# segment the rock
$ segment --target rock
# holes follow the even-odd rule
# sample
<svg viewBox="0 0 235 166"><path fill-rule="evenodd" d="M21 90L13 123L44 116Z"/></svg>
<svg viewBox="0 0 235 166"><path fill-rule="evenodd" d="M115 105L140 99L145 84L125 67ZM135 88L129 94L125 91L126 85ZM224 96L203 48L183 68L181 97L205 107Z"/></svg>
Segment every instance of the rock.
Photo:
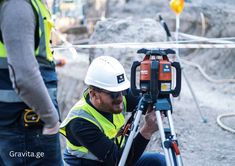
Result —
<svg viewBox="0 0 235 166"><path fill-rule="evenodd" d="M125 19L108 19L104 21L99 21L96 26L95 30L90 39L90 44L116 43L137 42L158 42L166 40L166 35L163 29L160 24L153 19L144 19L138 20L130 18ZM107 55L112 56L118 59L124 66L124 67L128 67L128 71L134 59L138 59L136 53L138 49L131 49L127 48L123 49L114 48L110 48L106 49L90 49L90 61L96 57L103 55ZM143 57L139 55L142 59Z"/></svg>

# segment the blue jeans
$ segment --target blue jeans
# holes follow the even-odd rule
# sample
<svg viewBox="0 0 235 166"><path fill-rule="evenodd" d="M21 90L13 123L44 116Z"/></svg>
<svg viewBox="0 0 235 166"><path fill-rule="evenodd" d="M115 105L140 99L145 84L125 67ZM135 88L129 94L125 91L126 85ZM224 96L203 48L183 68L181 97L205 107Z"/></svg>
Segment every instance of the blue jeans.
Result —
<svg viewBox="0 0 235 166"><path fill-rule="evenodd" d="M158 153L143 153L143 154L139 159L134 166L166 166L166 164L164 155L162 155ZM83 159L79 159L74 156L69 155L67 151L68 150L65 150L64 157L65 162L70 166L105 166L105 164L101 162L89 160Z"/></svg>
<svg viewBox="0 0 235 166"><path fill-rule="evenodd" d="M6 128L0 129L0 166L57 166L61 166L63 165L60 147L59 134L49 135L42 135L42 129L28 129L21 127L15 127L13 128Z"/></svg>
<svg viewBox="0 0 235 166"><path fill-rule="evenodd" d="M158 153L144 153L136 163L135 166L166 166L165 157L162 155Z"/></svg>

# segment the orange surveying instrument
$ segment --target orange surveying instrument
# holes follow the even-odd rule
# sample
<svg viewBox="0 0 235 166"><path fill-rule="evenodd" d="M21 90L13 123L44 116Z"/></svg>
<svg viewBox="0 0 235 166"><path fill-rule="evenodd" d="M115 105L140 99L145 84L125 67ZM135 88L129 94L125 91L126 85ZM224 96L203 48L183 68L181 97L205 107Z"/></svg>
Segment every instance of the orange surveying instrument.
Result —
<svg viewBox="0 0 235 166"><path fill-rule="evenodd" d="M124 166L132 143L137 131L141 115L145 113L149 105L151 105L156 114L158 126L161 138L162 147L164 151L167 166L183 166L183 165L174 128L172 117L172 106L170 96L176 97L179 95L181 88L181 68L179 62L171 62L168 58L168 54L175 54L175 51L171 49L162 50L158 49L149 50L147 49L141 49L137 51L137 53L146 54L142 62L136 61L132 64L131 72L131 90L134 95L141 95L141 98L138 104L137 109L134 120L130 129L131 130L124 149L123 153L119 162L118 166ZM140 69L139 89L137 88L136 83L136 75L137 67L141 68ZM162 119L161 114L163 113L168 120L168 128L164 128ZM175 69L176 73L175 87L173 87L172 72L173 68Z"/></svg>

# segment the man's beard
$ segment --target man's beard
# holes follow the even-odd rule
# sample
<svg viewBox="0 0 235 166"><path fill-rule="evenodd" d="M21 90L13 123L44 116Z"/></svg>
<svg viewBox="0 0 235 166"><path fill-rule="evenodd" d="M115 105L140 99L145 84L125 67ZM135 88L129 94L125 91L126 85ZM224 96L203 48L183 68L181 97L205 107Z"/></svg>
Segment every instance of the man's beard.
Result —
<svg viewBox="0 0 235 166"><path fill-rule="evenodd" d="M111 102L113 103L109 104L108 104L102 100L101 99L100 107L101 105L100 110L101 111L106 112L114 114L118 114L122 112L123 108L123 101L121 100L115 100Z"/></svg>

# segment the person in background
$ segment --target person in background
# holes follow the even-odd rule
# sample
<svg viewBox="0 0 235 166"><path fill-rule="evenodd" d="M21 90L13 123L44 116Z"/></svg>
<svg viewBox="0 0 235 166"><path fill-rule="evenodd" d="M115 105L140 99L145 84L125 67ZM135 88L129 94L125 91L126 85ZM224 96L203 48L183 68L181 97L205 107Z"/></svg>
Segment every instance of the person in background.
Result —
<svg viewBox="0 0 235 166"><path fill-rule="evenodd" d="M108 56L101 56L93 60L87 71L85 82L88 87L84 92L83 96L73 107L61 125L60 132L67 138L67 146L64 155L64 159L67 164L73 166L117 166L125 145L125 139L123 139L118 134L125 122L125 115L126 111L132 111L138 103L138 98L132 96L129 90L130 83L126 76L123 66L115 58ZM127 161L127 165L144 166L164 166L166 165L164 156L157 153L143 153L151 137L158 129L155 113L150 108L145 115L145 122L134 139Z"/></svg>
<svg viewBox="0 0 235 166"><path fill-rule="evenodd" d="M0 0L0 166L21 166L25 165L29 166L34 165L58 166L63 165L60 148L59 135L59 111L56 97L57 79L53 57L50 47L50 43L51 29L53 25L50 18L50 14L44 4L41 0Z"/></svg>

